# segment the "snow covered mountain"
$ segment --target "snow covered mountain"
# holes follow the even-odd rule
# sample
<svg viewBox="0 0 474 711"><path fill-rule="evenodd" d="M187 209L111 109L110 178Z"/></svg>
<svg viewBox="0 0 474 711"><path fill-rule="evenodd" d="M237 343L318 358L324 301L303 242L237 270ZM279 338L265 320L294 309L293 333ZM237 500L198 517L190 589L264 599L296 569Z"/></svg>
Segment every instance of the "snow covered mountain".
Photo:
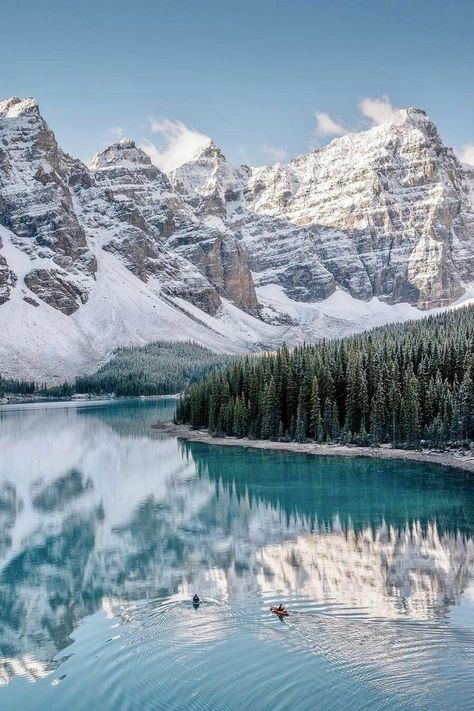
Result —
<svg viewBox="0 0 474 711"><path fill-rule="evenodd" d="M390 321L421 316L426 309L445 307L470 295L474 277L474 176L441 142L435 127L423 111L415 109L400 110L389 123L358 134L350 134L287 164L258 168L231 166L216 145L210 141L195 158L166 177L134 142L125 138L94 157L89 166L63 152L40 113L36 100L12 98L0 103L0 373L50 381L93 369L117 345L146 342L155 339L191 339L220 351L239 352L345 334Z"/></svg>

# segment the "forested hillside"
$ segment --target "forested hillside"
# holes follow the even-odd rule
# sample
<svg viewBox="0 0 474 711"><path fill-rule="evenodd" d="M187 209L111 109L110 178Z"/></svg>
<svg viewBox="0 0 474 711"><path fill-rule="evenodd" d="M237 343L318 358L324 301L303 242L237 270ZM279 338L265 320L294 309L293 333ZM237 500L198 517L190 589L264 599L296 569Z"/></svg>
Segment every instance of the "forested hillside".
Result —
<svg viewBox="0 0 474 711"><path fill-rule="evenodd" d="M39 392L40 386L33 381L27 381L2 378L0 373L0 397L2 397L6 394L29 395L33 395Z"/></svg>
<svg viewBox="0 0 474 711"><path fill-rule="evenodd" d="M118 396L145 395L155 395L175 393L184 389L187 385L203 378L216 368L229 363L236 358L219 354L211 350L189 342L155 342L140 347L120 348L115 351L113 357L94 374L76 379L75 391L85 393L114 393Z"/></svg>
<svg viewBox="0 0 474 711"><path fill-rule="evenodd" d="M196 428L204 427L216 435L248 436L261 439L376 444L392 442L395 446L415 447L423 442L431 446L441 447L447 444L467 442L474 439L474 306L405 324L387 326L353 337L289 350L285 346L275 353L243 359L188 389L178 406L176 420Z"/></svg>
<svg viewBox="0 0 474 711"><path fill-rule="evenodd" d="M0 394L33 395L56 397L68 397L75 393L106 394L113 393L118 396L153 395L169 394L181 391L188 385L207 376L214 369L229 364L235 360L235 356L218 354L211 350L190 342L155 342L139 347L125 347L117 349L108 361L93 374L77 378L74 384L65 383L49 388L42 384L17 380L0 379Z"/></svg>

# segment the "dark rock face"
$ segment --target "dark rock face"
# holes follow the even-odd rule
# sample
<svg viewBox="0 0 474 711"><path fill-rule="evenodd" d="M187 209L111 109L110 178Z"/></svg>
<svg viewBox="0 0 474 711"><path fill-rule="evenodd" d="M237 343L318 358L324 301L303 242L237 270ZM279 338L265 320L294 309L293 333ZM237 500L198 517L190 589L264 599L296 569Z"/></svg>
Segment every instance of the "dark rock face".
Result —
<svg viewBox="0 0 474 711"><path fill-rule="evenodd" d="M32 306L37 307L39 307L39 303L34 299L30 297L24 295L23 300L24 301Z"/></svg>
<svg viewBox="0 0 474 711"><path fill-rule="evenodd" d="M86 303L88 296L87 291L83 290L75 283L64 278L61 272L54 270L38 269L30 272L25 276L24 280L27 287L42 300L49 305L67 315L71 315L79 308L80 304Z"/></svg>
<svg viewBox="0 0 474 711"><path fill-rule="evenodd" d="M249 313L255 313L258 305L252 276L248 267L246 254L243 246L236 241L227 239L221 236L216 239L207 264L206 274L211 282L219 285L224 295L241 309Z"/></svg>
<svg viewBox="0 0 474 711"><path fill-rule="evenodd" d="M258 304L252 277L248 267L246 255L242 244L230 235L223 235L218 233L215 237L195 244L194 249L187 251L187 256L207 278L210 282L216 286L219 292L243 310L249 313L256 313Z"/></svg>
<svg viewBox="0 0 474 711"><path fill-rule="evenodd" d="M62 281L66 283L74 281L76 275L80 277L93 277L96 269L96 260L88 247L84 231L75 213L71 194L68 186L71 166L81 163L65 156L57 144L54 135L41 116L36 102L31 99L22 100L14 98L0 103L0 144L2 148L0 155L0 223L11 230L13 243L33 257L50 258L64 274ZM48 293L48 283L44 281L41 290L41 298L52 306L65 302L60 294ZM49 282L50 288L59 283L57 279ZM83 285L79 290L83 295L87 291ZM29 279L35 289L35 277ZM70 303L65 312L72 313Z"/></svg>
<svg viewBox="0 0 474 711"><path fill-rule="evenodd" d="M16 275L10 270L6 260L0 253L0 305L4 303L9 300L11 288L15 286L17 279Z"/></svg>

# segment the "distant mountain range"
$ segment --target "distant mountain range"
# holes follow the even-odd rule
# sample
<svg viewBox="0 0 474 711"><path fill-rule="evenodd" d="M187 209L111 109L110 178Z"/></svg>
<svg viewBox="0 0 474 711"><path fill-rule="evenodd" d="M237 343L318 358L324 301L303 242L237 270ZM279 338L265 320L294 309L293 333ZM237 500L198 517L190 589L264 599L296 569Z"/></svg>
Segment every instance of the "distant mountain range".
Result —
<svg viewBox="0 0 474 711"><path fill-rule="evenodd" d="M273 348L285 339L289 345L359 331L373 325L422 315L428 309L443 308L474 295L474 169L460 163L451 149L444 146L432 121L419 109L398 110L390 122L361 133L348 134L285 165L233 168L212 140L189 162L166 176L134 142L125 138L95 156L89 166L63 152L33 99L12 98L0 103L0 374L52 381L92 370L115 346L159 339L192 340L224 353Z"/></svg>

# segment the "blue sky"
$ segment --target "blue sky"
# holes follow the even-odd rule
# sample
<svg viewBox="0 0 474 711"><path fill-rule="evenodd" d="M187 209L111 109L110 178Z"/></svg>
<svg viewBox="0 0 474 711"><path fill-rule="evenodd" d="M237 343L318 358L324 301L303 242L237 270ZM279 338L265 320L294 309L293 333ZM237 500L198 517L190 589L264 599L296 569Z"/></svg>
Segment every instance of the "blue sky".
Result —
<svg viewBox="0 0 474 711"><path fill-rule="evenodd" d="M35 96L63 148L84 160L124 134L148 145L158 161L170 164L200 140L199 133L212 137L231 161L259 164L298 155L348 129L359 130L381 119L391 107L423 107L435 121L445 142L459 151L474 143L474 0L312 0L132 0L1 0L0 9L0 96ZM361 106L363 99L377 100Z"/></svg>

